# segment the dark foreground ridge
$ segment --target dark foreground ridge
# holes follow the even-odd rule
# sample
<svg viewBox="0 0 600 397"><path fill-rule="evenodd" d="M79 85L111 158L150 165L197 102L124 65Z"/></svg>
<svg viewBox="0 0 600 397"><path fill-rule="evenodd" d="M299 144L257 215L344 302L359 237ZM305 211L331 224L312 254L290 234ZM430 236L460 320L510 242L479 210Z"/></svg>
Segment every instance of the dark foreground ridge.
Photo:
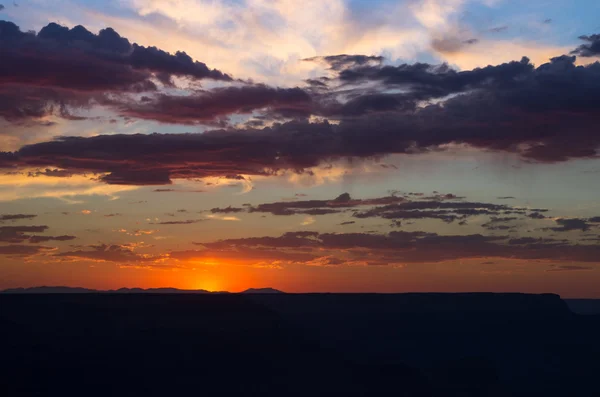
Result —
<svg viewBox="0 0 600 397"><path fill-rule="evenodd" d="M28 294L8 294L0 295L0 395L89 396L176 396L180 395L307 396L600 396L600 386L596 379L600 369L600 316L574 314L557 295L495 294L286 294L279 293L215 294L146 293Z"/></svg>

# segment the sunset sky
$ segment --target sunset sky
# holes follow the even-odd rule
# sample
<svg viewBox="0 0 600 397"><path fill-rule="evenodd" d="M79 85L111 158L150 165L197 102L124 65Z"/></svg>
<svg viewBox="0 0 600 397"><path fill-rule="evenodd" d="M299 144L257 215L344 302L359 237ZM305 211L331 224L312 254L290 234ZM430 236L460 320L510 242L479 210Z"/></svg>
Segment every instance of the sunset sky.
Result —
<svg viewBox="0 0 600 397"><path fill-rule="evenodd" d="M289 292L509 291L558 293L565 297L600 297L600 19L600 1L578 0L155 0L0 0L0 171L0 288L62 285L104 289L127 287L162 287L238 291L252 287L273 287Z"/></svg>

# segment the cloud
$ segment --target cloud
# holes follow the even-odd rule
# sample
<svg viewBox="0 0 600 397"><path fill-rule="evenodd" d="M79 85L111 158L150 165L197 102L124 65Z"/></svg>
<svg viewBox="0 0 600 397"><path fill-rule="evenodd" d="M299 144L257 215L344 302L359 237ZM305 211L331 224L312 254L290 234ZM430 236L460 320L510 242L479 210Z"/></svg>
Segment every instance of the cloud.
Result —
<svg viewBox="0 0 600 397"><path fill-rule="evenodd" d="M303 115L307 116L310 114L311 98L308 93L299 88L275 88L260 84L237 87L218 88L189 95L179 95L157 94L151 97L144 97L142 101L135 99L125 103L117 105L121 114L141 119L146 119L173 124L196 124L210 122L236 114L248 114L260 110L266 111L271 114L294 115Z"/></svg>
<svg viewBox="0 0 600 397"><path fill-rule="evenodd" d="M37 167L57 168L72 173L98 173L100 181L120 185L166 185L176 178L199 178L234 175L261 176L277 175L285 171L300 175L321 164L342 159L372 159L391 154L413 154L441 151L453 146L460 145L486 151L515 153L526 161L551 163L580 158L597 158L600 139L596 127L600 102L600 63L577 67L575 57L561 56L536 68L525 58L519 61L467 71L458 72L444 65L359 66L339 72L339 81L346 83L368 82L379 85L378 92L358 90L345 103L331 96L313 95L314 112L328 114L338 121L310 121L304 117L263 128L228 128L200 133L178 134L101 135L89 137L60 137L53 141L27 145L15 152L0 153L0 167L15 169ZM186 106L173 106L173 114L188 111ZM215 92L255 89L246 87L219 89ZM441 102L423 104L422 100L440 98ZM391 88L408 90L400 94L388 93ZM193 118L202 117L203 110L190 112ZM281 91L264 86L260 90L276 93ZM243 94L239 103L255 99ZM233 108L237 108L236 99L231 99ZM159 114L168 118L169 112Z"/></svg>
<svg viewBox="0 0 600 397"><path fill-rule="evenodd" d="M353 217L364 219L364 218L379 217L386 219L438 219L449 223L459 219L463 219L470 216L483 215L496 215L500 213L521 213L521 209L516 209L506 205L476 202L453 202L433 200L425 200L423 201L409 201L372 208L368 210L354 213Z"/></svg>
<svg viewBox="0 0 600 397"><path fill-rule="evenodd" d="M214 214L219 213L226 213L224 214L231 213L237 213L245 211L245 209L243 208L238 208L229 206L225 208L213 208L209 211Z"/></svg>
<svg viewBox="0 0 600 397"><path fill-rule="evenodd" d="M276 259L278 254L287 255L298 253L313 257L309 260L332 256L346 262L359 262L371 265L442 262L473 258L488 258L534 260L572 261L596 263L600 247L593 245L580 245L549 239L530 239L512 240L507 245L507 238L503 236L486 236L478 234L466 235L443 235L419 231L414 232L394 231L387 234L351 233L290 232L277 237L259 237L221 240L214 242L200 243L204 248L201 256L209 258L216 254L227 256L229 254L242 258L247 251L255 255L263 255L271 259ZM170 256L178 257L176 252Z"/></svg>
<svg viewBox="0 0 600 397"><path fill-rule="evenodd" d="M344 193L331 200L290 200L238 207L214 208L210 210L213 214L224 213L269 213L276 216L306 215L307 222L317 216L339 213L346 211L351 211L354 218L362 219L371 218L381 218L395 221L393 226L401 226L400 220L411 220L436 219L449 223L459 220L461 225L465 224L468 217L487 215L491 218L481 226L490 230L509 230L515 227L501 224L513 221L525 220L526 210L522 208L501 204L463 201L464 197L459 197L453 194L441 194L436 192L431 196L426 196L422 194L411 193L399 197L395 191L393 195L383 197L366 199L354 199L348 193ZM346 225L354 224L354 221L340 223Z"/></svg>
<svg viewBox="0 0 600 397"><path fill-rule="evenodd" d="M508 30L508 26L506 25L503 25L495 27L489 29L489 32L496 33L504 32L504 31Z"/></svg>
<svg viewBox="0 0 600 397"><path fill-rule="evenodd" d="M305 263L305 265L310 266L336 266L340 265L347 264L347 261L344 260L333 256L325 256L321 257L318 257L312 260Z"/></svg>
<svg viewBox="0 0 600 397"><path fill-rule="evenodd" d="M195 61L184 52L168 53L155 47L146 47L133 44L109 27L95 35L80 25L71 29L51 22L37 33L23 32L12 22L0 21L0 51L3 61L0 67L0 116L8 120L17 120L27 118L37 118L54 113L66 118L72 118L68 107L89 106L91 102L102 103L108 100L105 93L134 93L154 91L158 88L153 80L159 80L168 85L172 84L171 79L175 76L193 79L208 79L231 81L231 77L215 69L210 69L203 63Z"/></svg>
<svg viewBox="0 0 600 397"><path fill-rule="evenodd" d="M26 233L38 233L45 232L49 227L44 225L42 226L0 226L0 242L15 243L19 243L29 239L32 236Z"/></svg>
<svg viewBox="0 0 600 397"><path fill-rule="evenodd" d="M76 236L65 235L59 236L39 236L35 235L37 236L32 236L29 238L29 242L34 244L39 243L51 241L68 241L73 240L77 238Z"/></svg>
<svg viewBox="0 0 600 397"><path fill-rule="evenodd" d="M440 53L455 53L460 51L464 49L464 47L475 44L480 40L474 38L466 39L451 35L450 36L446 36L434 38L431 43L431 47L436 51Z"/></svg>
<svg viewBox="0 0 600 397"><path fill-rule="evenodd" d="M164 79L163 75L187 77L197 79L232 80L229 76L217 70L209 69L205 64L195 61L184 52L170 54L155 47L146 47L133 44L110 28L103 29L96 35L79 25L71 29L51 22L37 33L24 33L12 22L0 21L0 33L2 40L1 50L3 55L2 83L24 83L28 85L49 86L86 91L107 90L136 90L135 84L149 84L149 77L156 76ZM78 69L85 73L77 74Z"/></svg>
<svg viewBox="0 0 600 397"><path fill-rule="evenodd" d="M5 215L0 215L0 223L7 221L24 220L32 219L36 217L37 217L37 215L29 214L9 214Z"/></svg>
<svg viewBox="0 0 600 397"><path fill-rule="evenodd" d="M40 176L61 177L71 177L74 175L70 172L65 170L55 169L48 169L48 168L42 171L38 170L34 172L30 172L29 171L28 176L35 177Z"/></svg>
<svg viewBox="0 0 600 397"><path fill-rule="evenodd" d="M99 244L90 246L88 250L77 250L58 253L53 256L60 257L79 258L102 262L129 263L139 263L150 262L156 259L156 258L135 253L130 246L120 245Z"/></svg>
<svg viewBox="0 0 600 397"><path fill-rule="evenodd" d="M574 230L587 231L592 226L587 221L583 219L571 218L570 219L564 218L560 218L555 221L559 226L557 227L547 228L551 230L559 232L574 231Z"/></svg>
<svg viewBox="0 0 600 397"><path fill-rule="evenodd" d="M0 246L0 255L15 256L32 256L49 252L50 252L56 249L52 247L43 246L21 245L8 245L6 246Z"/></svg>
<svg viewBox="0 0 600 397"><path fill-rule="evenodd" d="M527 215L529 218L536 219L544 219L547 217L542 214L538 212L533 212Z"/></svg>
<svg viewBox="0 0 600 397"><path fill-rule="evenodd" d="M113 185L99 184L97 179L89 176L77 175L68 178L51 176L35 177L28 176L29 171L26 169L21 172L0 172L0 201L9 201L23 199L29 199L42 197L53 198L57 198L68 203L80 203L80 196L104 196L112 198L117 198L119 193L137 189L133 186Z"/></svg>
<svg viewBox="0 0 600 397"><path fill-rule="evenodd" d="M344 193L333 199L329 200L311 200L285 201L261 204L247 208L248 212L254 212L269 213L276 215L286 216L299 214L310 215L323 215L341 212L342 210L355 207L393 203L398 203L406 201L404 198L395 196L367 199L352 199L348 193Z"/></svg>
<svg viewBox="0 0 600 397"><path fill-rule="evenodd" d="M586 35L578 37L582 40L588 42L581 45L571 52L573 54L584 57L591 57L600 56L600 34L595 34L587 36Z"/></svg>
<svg viewBox="0 0 600 397"><path fill-rule="evenodd" d="M341 54L342 55L320 56L303 59L304 61L311 62L320 62L328 65L330 70L339 71L358 67L373 66L381 66L385 58L381 56L353 55Z"/></svg>
<svg viewBox="0 0 600 397"><path fill-rule="evenodd" d="M515 226L499 225L497 224L507 223L520 219L516 217L502 217L492 216L488 221L488 222L482 225L482 227L487 228L491 230L507 230Z"/></svg>
<svg viewBox="0 0 600 397"><path fill-rule="evenodd" d="M593 267L585 266L564 265L560 266L556 266L549 269L545 271L547 272L557 272L576 271L584 271L591 270L595 269Z"/></svg>
<svg viewBox="0 0 600 397"><path fill-rule="evenodd" d="M205 219L195 219L197 220L192 220L172 221L164 221L151 223L149 224L160 225L186 225L199 223L205 221Z"/></svg>
<svg viewBox="0 0 600 397"><path fill-rule="evenodd" d="M87 94L79 93L66 89L47 87L28 86L24 83L14 83L0 80L0 117L13 124L18 124L27 125L26 122L33 119L41 120L37 127L51 126L55 122L45 121L48 116L55 115L59 116L65 119L77 120L77 117L72 115L69 109L87 107L91 106L92 102L92 97ZM0 54L2 53L0 45Z"/></svg>
<svg viewBox="0 0 600 397"><path fill-rule="evenodd" d="M29 233L42 233L48 230L49 226L44 225L38 226L0 226L0 242L7 243L21 243L27 241L32 244L37 244L50 241L69 241L74 239L77 237L68 235L56 236L47 236L33 235Z"/></svg>

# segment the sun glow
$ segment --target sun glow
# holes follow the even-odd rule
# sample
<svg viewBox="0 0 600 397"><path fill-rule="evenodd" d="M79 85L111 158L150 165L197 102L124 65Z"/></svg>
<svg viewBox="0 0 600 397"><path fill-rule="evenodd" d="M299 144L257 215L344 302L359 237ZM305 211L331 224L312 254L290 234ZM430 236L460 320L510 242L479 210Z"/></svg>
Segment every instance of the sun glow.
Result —
<svg viewBox="0 0 600 397"><path fill-rule="evenodd" d="M212 292L221 291L223 290L222 284L218 279L210 277L208 277L197 281L194 285L194 289L200 289Z"/></svg>

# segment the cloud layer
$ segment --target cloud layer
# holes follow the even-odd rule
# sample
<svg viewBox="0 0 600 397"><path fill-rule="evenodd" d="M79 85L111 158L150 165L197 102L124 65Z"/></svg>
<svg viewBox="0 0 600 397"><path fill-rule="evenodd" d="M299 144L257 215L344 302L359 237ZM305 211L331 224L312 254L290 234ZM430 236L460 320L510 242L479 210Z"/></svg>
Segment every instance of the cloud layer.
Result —
<svg viewBox="0 0 600 397"><path fill-rule="evenodd" d="M154 47L146 47L133 44L109 27L95 35L80 25L70 29L51 22L37 33L23 32L12 22L0 21L0 55L3 61L0 65L0 117L14 121L26 118L37 118L54 113L69 118L69 109L104 102L111 103L106 94L151 92L157 90L157 82L172 86L174 77L185 77L193 80L206 79L232 81L231 77L223 72L209 68L203 63L195 61L184 52L171 54Z"/></svg>
<svg viewBox="0 0 600 397"><path fill-rule="evenodd" d="M175 76L231 82L229 75L192 60L184 53L169 54L156 48L132 44L109 27L94 35L80 26L70 29L51 23L37 34L23 33L11 22L1 22L0 33L3 38L0 50L4 54L0 85L0 114L8 121L42 116L57 109L62 117L76 119L70 112L71 107L101 104L129 119L144 119L170 124L196 124L221 125L225 128L201 133L179 133L95 136L87 138L67 137L26 146L15 152L0 154L0 166L11 169L45 168L66 174L97 173L100 180L110 184L151 185L169 184L175 178L197 178L234 175L272 175L282 170L300 172L323 163L348 158L376 158L391 154L411 154L442 150L453 145L464 145L482 150L514 153L527 161L554 162L597 157L600 138L597 127L600 102L600 62L578 67L575 56L560 56L536 68L527 58L494 66L458 71L445 64L437 65L424 63L385 65L382 57L366 55L335 55L311 58L302 62L319 62L328 66L331 75L311 78L306 87L282 88L242 81L210 89L168 90ZM595 36L589 36L590 46L573 51L586 57L594 50ZM245 117L246 123L236 124L231 118ZM81 76L69 70L86 71Z"/></svg>

